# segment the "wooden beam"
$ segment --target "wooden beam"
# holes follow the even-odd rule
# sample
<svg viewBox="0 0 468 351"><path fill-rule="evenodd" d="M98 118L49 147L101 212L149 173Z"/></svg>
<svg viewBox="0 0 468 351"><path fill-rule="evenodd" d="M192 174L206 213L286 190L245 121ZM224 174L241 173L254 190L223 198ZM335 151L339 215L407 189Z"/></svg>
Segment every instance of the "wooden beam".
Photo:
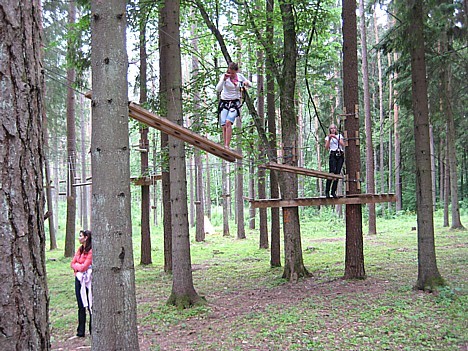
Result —
<svg viewBox="0 0 468 351"><path fill-rule="evenodd" d="M133 185L139 186L148 185L153 185L154 183L154 181L161 180L162 176L161 174L157 174L157 175L148 176L140 177L131 177L130 179Z"/></svg>
<svg viewBox="0 0 468 351"><path fill-rule="evenodd" d="M293 166L271 162L267 163L258 167L263 168L274 170L287 172L299 174L309 176L327 179L333 180L337 180L342 179L342 175L320 171L309 169Z"/></svg>
<svg viewBox="0 0 468 351"><path fill-rule="evenodd" d="M78 187L83 186L92 185L92 182L86 182L82 183L75 183L71 185L74 187Z"/></svg>
<svg viewBox="0 0 468 351"><path fill-rule="evenodd" d="M168 119L159 117L147 110L132 102L129 102L129 116L149 126L162 131L167 134L177 138L207 152L233 163L237 159L242 159L242 155L239 154L195 133L190 130L168 120Z"/></svg>
<svg viewBox="0 0 468 351"><path fill-rule="evenodd" d="M374 203L391 202L396 202L396 198L395 194L357 194L353 195L348 195L347 197L331 198L320 197L308 198L300 198L288 200L276 199L269 199L251 200L250 203L253 208L271 208L307 206L337 205L348 205Z"/></svg>
<svg viewBox="0 0 468 351"><path fill-rule="evenodd" d="M155 128L205 151L232 163L237 159L242 159L243 157L235 151L226 148L188 129L168 120L168 119L160 117L133 102L129 102L129 116L134 119L151 127ZM92 98L92 92L88 91L84 96L90 99Z"/></svg>

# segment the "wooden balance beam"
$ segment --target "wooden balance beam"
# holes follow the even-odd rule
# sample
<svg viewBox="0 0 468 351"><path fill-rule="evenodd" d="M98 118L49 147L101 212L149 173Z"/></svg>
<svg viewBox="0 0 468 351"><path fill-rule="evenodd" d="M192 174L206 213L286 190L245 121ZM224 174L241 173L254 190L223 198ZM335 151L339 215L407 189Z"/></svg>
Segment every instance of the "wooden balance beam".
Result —
<svg viewBox="0 0 468 351"><path fill-rule="evenodd" d="M342 175L309 169L289 165L274 163L276 162L269 162L258 167L273 170L282 171L309 176L327 179L333 180L337 180L342 179Z"/></svg>
<svg viewBox="0 0 468 351"><path fill-rule="evenodd" d="M235 151L226 148L206 138L201 136L190 130L166 119L167 118L162 118L145 109L133 102L129 102L129 116L134 119L149 126L157 129L167 134L177 138L194 146L205 151L232 163L237 159L242 159L243 157ZM90 91L85 94L85 97L92 99L92 92Z"/></svg>
<svg viewBox="0 0 468 351"><path fill-rule="evenodd" d="M242 159L242 155L239 154L195 133L188 129L168 120L168 119L159 117L153 113L130 101L129 106L129 116L149 126L162 131L167 134L177 138L207 152L224 159L229 162L233 162L237 159Z"/></svg>
<svg viewBox="0 0 468 351"><path fill-rule="evenodd" d="M357 194L353 195L347 195L346 197L332 198L319 197L307 198L300 198L288 200L278 199L268 199L250 200L250 203L253 208L273 208L307 206L337 205L349 205L373 203L392 202L396 202L396 198L395 194Z"/></svg>

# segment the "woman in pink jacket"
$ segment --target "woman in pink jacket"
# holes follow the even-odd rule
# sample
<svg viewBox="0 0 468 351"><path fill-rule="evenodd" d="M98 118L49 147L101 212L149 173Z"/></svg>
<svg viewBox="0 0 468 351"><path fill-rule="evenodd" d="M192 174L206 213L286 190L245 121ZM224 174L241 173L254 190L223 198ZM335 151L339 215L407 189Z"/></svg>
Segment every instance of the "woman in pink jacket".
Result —
<svg viewBox="0 0 468 351"><path fill-rule="evenodd" d="M92 258L92 236L90 230L81 230L79 234L79 241L81 245L77 251L71 263L71 267L74 271L75 277L75 292L78 305L78 321L79 323L76 336L81 337L85 337L86 313L86 306L90 314L89 331L91 334L91 311L92 299L91 290Z"/></svg>

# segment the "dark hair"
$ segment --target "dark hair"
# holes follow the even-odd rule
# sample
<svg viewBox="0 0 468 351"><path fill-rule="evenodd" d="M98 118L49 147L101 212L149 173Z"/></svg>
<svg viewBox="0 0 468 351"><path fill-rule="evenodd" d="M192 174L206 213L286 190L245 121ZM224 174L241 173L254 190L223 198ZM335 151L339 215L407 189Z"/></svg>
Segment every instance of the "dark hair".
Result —
<svg viewBox="0 0 468 351"><path fill-rule="evenodd" d="M234 70L234 71L238 71L239 68L237 63L233 62L230 62L228 66L228 68Z"/></svg>
<svg viewBox="0 0 468 351"><path fill-rule="evenodd" d="M80 250L79 248L80 254L87 253L92 249L92 234L90 230L81 230L80 233L82 233L87 239L84 245L81 245Z"/></svg>

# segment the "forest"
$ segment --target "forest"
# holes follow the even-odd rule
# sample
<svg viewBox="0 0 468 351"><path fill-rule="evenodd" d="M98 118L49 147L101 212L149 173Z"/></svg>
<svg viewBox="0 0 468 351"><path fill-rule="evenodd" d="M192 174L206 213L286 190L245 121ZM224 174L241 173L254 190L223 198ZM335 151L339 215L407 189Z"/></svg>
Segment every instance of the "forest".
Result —
<svg viewBox="0 0 468 351"><path fill-rule="evenodd" d="M1 270L5 283L2 289L0 349L56 350L87 349L100 350L375 350L375 342L388 350L462 350L467 347L465 274L468 177L466 118L467 95L467 3L461 0L366 1L296 0L260 1L152 0L31 0L1 4L0 83L1 161ZM93 232L92 293L92 338L75 338L76 306L70 262L77 251L78 234L88 229ZM219 116L220 97L215 88L231 62L239 63L239 72L252 83L241 91L240 117L234 121L231 145L226 148ZM333 123L344 140L345 154L336 197L328 197L329 153L324 142ZM413 322L437 330L431 335L419 335ZM355 310L372 300L368 316ZM329 321L341 319L334 309L343 309L343 324ZM399 335L397 342L387 336Z"/></svg>

